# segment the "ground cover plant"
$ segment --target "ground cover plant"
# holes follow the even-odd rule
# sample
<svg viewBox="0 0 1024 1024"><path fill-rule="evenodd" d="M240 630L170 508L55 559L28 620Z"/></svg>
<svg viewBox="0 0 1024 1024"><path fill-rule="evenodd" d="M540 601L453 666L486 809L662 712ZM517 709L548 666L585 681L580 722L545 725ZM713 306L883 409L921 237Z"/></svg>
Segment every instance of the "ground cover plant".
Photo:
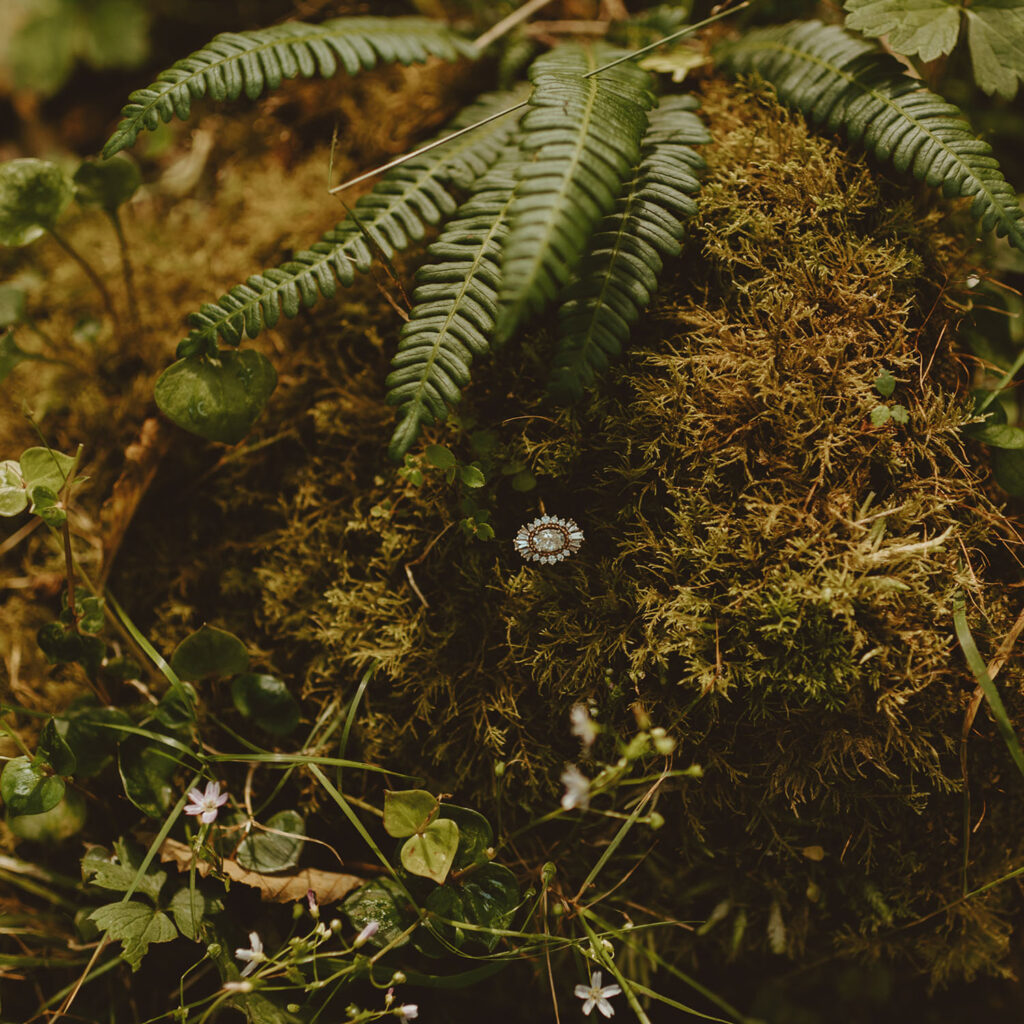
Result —
<svg viewBox="0 0 1024 1024"><path fill-rule="evenodd" d="M451 1L368 12L356 4L280 5L277 24L222 32L137 87L91 156L16 155L0 165L0 384L5 573L2 1019L289 1022L614 1016L641 1021L952 1020L1015 1019L1024 844L1019 499L1024 493L1024 442L1014 384L1021 367L1024 213L994 147L1012 135L1024 26L1018 6L861 2L791 22L771 8L569 2L484 5Z"/></svg>

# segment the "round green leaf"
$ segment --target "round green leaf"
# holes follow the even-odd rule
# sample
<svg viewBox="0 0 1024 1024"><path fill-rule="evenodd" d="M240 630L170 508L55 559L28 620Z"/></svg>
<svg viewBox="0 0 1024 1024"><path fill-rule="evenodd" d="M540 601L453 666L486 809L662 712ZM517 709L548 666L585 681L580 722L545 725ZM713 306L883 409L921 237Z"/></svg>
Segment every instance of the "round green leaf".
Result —
<svg viewBox="0 0 1024 1024"><path fill-rule="evenodd" d="M135 164L120 155L107 160L87 160L80 165L73 178L76 199L84 205L98 206L112 214L135 193L141 183L141 175Z"/></svg>
<svg viewBox="0 0 1024 1024"><path fill-rule="evenodd" d="M177 794L171 782L178 763L170 748L141 736L132 735L122 742L118 751L118 766L126 797L147 816L157 818L163 816L174 801Z"/></svg>
<svg viewBox="0 0 1024 1024"><path fill-rule="evenodd" d="M184 639L175 650L171 658L171 667L181 680L195 681L210 677L232 676L244 672L248 666L249 657L245 647L239 639L230 632L205 624L201 628Z"/></svg>
<svg viewBox="0 0 1024 1024"><path fill-rule="evenodd" d="M86 802L83 796L73 789L67 789L62 800L49 810L41 813L12 816L7 819L7 825L17 837L27 840L46 843L56 843L61 842L79 833L84 826L87 814Z"/></svg>
<svg viewBox="0 0 1024 1024"><path fill-rule="evenodd" d="M29 504L26 486L18 463L12 460L0 461L0 515L9 517L20 514Z"/></svg>
<svg viewBox="0 0 1024 1024"><path fill-rule="evenodd" d="M49 766L40 759L33 759L26 756L20 756L7 762L0 776L0 793L11 815L36 815L50 810L60 803L65 791L65 784L62 778L53 774Z"/></svg>
<svg viewBox="0 0 1024 1024"><path fill-rule="evenodd" d="M0 285L0 328L7 328L21 323L25 319L27 304L27 295L22 289L12 285Z"/></svg>
<svg viewBox="0 0 1024 1024"><path fill-rule="evenodd" d="M1024 451L1008 449L997 449L992 452L992 462L993 472L996 482L1009 494L1016 497L1024 497Z"/></svg>
<svg viewBox="0 0 1024 1024"><path fill-rule="evenodd" d="M452 819L439 819L433 821L421 832L409 838L403 846L401 852L401 864L412 874L431 879L442 885L450 870L459 844L459 827Z"/></svg>
<svg viewBox="0 0 1024 1024"><path fill-rule="evenodd" d="M1010 450L1019 450L1024 449L1024 429L1004 424L986 424L971 432L972 437L995 448Z"/></svg>
<svg viewBox="0 0 1024 1024"><path fill-rule="evenodd" d="M0 245L23 246L32 242L55 225L60 215L71 201L73 188L70 180L56 164L33 158L12 160L0 166Z"/></svg>
<svg viewBox="0 0 1024 1024"><path fill-rule="evenodd" d="M351 893L343 902L343 909L353 928L358 932L372 922L377 922L379 930L369 941L370 945L377 948L393 944L397 947L405 944L410 940L403 933L415 919L415 915L401 886L391 878L382 878L370 882Z"/></svg>
<svg viewBox="0 0 1024 1024"><path fill-rule="evenodd" d="M271 735L284 736L293 731L298 724L300 715L299 707L284 682L270 675L248 673L234 677L231 686L232 699L238 711Z"/></svg>
<svg viewBox="0 0 1024 1024"><path fill-rule="evenodd" d="M490 929L507 929L520 900L519 886L513 873L502 865L489 863L469 875L460 887L466 921ZM492 951L500 940L500 935L475 932L468 934Z"/></svg>
<svg viewBox="0 0 1024 1024"><path fill-rule="evenodd" d="M460 871L474 864L483 864L489 861L487 852L493 843L493 831L490 824L484 816L474 810L442 802L438 817L454 820L459 828L459 846L455 863L455 868Z"/></svg>
<svg viewBox="0 0 1024 1024"><path fill-rule="evenodd" d="M129 716L119 709L87 705L64 712L67 722L64 738L76 758L76 778L82 779L94 776L100 772L114 755L118 741L127 734L115 727L133 725Z"/></svg>
<svg viewBox="0 0 1024 1024"><path fill-rule="evenodd" d="M482 472L477 466L470 465L460 467L458 472L461 482L466 486L474 489L484 486L486 482L486 478Z"/></svg>
<svg viewBox="0 0 1024 1024"><path fill-rule="evenodd" d="M155 395L159 408L173 422L184 429L208 440L234 444L243 438L263 409L277 382L277 375L271 363L259 352L248 349L240 352L221 350L217 359L193 356L179 360L163 373L156 384Z"/></svg>
<svg viewBox="0 0 1024 1024"><path fill-rule="evenodd" d="M266 874L287 870L297 864L304 843L305 825L303 818L293 809L277 813L266 823L267 827L291 835L280 835L270 832L254 829L238 848L236 859L240 865L248 870Z"/></svg>
<svg viewBox="0 0 1024 1024"><path fill-rule="evenodd" d="M425 456L428 462L434 467L441 470L446 470L452 468L456 465L456 459L454 455L447 447L440 445L429 445L425 450Z"/></svg>
<svg viewBox="0 0 1024 1024"><path fill-rule="evenodd" d="M407 790L385 792L383 824L386 832L393 837L400 838L422 832L437 814L439 803L435 796L425 790Z"/></svg>

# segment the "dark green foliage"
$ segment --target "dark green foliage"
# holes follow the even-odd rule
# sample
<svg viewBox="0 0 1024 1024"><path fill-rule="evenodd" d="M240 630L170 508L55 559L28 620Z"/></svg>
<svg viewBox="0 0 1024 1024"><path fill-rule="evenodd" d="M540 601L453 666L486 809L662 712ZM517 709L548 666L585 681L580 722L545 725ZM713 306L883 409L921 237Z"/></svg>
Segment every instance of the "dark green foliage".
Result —
<svg viewBox="0 0 1024 1024"><path fill-rule="evenodd" d="M261 331L276 324L282 311L289 318L314 305L321 295L330 298L336 293L337 283L350 286L357 270L364 274L381 254L387 258L424 236L425 224L434 224L457 208L449 187L470 185L494 161L516 124L512 115L436 148L388 172L371 193L358 199L351 216L337 225L309 249L296 253L291 260L235 286L216 303L205 304L188 318L193 329L179 347L179 355L216 351L216 337L237 346L245 335L256 337ZM490 93L465 109L438 138L508 107L514 102L514 94Z"/></svg>
<svg viewBox="0 0 1024 1024"><path fill-rule="evenodd" d="M600 222L565 294L559 312L559 340L552 383L552 391L579 398L583 387L621 351L637 319L658 286L664 259L678 255L684 232L682 221L693 216L697 208L693 198L699 189L698 175L704 167L704 160L690 147L711 141L706 128L693 112L697 105L691 97L666 97L651 114L643 145L644 155L631 186L614 211Z"/></svg>
<svg viewBox="0 0 1024 1024"><path fill-rule="evenodd" d="M430 261L419 269L413 309L400 337L398 350L392 361L393 371L387 378L388 402L399 406L399 421L391 440L390 455L397 460L412 446L422 425L446 418L447 407L456 403L469 379L469 366L474 356L488 352L494 331L502 247L508 235L508 218L515 184L514 169L519 159L514 151L477 182L472 197L457 210L439 238L427 249Z"/></svg>
<svg viewBox="0 0 1024 1024"><path fill-rule="evenodd" d="M625 182L631 177L640 156L640 144L654 99L650 91L651 77L629 62L594 75L602 59L610 60L621 54L608 48L587 48L565 45L540 57L530 67L530 78L534 86L528 113L523 117L520 144L523 155L511 217L511 227L503 258L496 337L505 341L523 321L539 312L554 298L582 254L597 222L613 209Z"/></svg>
<svg viewBox="0 0 1024 1024"><path fill-rule="evenodd" d="M800 109L812 122L825 125L829 130L842 129L853 142L861 142L872 154L932 186L941 186L944 195L972 197L972 213L986 231L994 229L1024 252L1024 215L1014 193L1001 174L988 144L978 139L960 111L905 74L900 64L873 45L838 27L811 21L751 32L722 51L722 66L735 73L756 72L775 87L781 100Z"/></svg>
<svg viewBox="0 0 1024 1024"><path fill-rule="evenodd" d="M278 89L283 79L321 75L327 78L342 70L352 75L377 66L379 62L408 64L436 57L451 60L475 54L470 44L441 22L419 18L364 18L336 18L317 25L291 22L243 33L222 33L205 46L161 73L150 87L133 92L122 112L123 119L102 150L105 158L133 145L141 130L152 130L175 117L188 119L193 101L205 97L220 101L237 99L242 93L254 100L267 89Z"/></svg>

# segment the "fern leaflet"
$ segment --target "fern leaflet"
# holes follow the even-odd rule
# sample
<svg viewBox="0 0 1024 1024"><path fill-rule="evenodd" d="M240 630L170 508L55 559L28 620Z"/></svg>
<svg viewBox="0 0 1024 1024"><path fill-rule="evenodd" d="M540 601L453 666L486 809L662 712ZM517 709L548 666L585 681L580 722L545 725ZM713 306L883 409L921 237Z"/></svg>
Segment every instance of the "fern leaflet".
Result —
<svg viewBox="0 0 1024 1024"><path fill-rule="evenodd" d="M340 68L351 75L373 68L380 62L409 64L437 57L452 61L477 54L472 45L441 22L423 18L340 17L315 25L292 21L256 31L218 34L209 44L161 72L149 87L133 92L122 112L122 120L102 151L105 158L133 145L142 130L152 130L176 116L184 121L190 114L192 101L207 96L215 100L233 100L243 93L252 100L268 89L278 89L283 78L333 76Z"/></svg>
<svg viewBox="0 0 1024 1024"><path fill-rule="evenodd" d="M1018 249L1024 250L1024 215L1011 188L1003 177L989 145L976 137L959 109L922 87L920 83L903 73L898 62L843 29L813 21L755 31L723 50L723 66L736 73L755 71L775 87L781 100L800 109L811 121L827 125L830 131L842 127L853 142L860 142L879 159L890 160L899 172L910 171L914 177L932 186L940 186L945 196L972 197L972 213L986 231L994 229Z"/></svg>
<svg viewBox="0 0 1024 1024"><path fill-rule="evenodd" d="M559 340L551 386L553 393L566 397L580 397L583 388L627 343L632 326L656 290L665 259L679 254L683 232L682 219L690 217L697 210L693 198L699 190L698 175L705 163L692 147L710 141L706 127L693 112L698 104L689 96L666 97L649 116L649 126L643 141L643 157L636 176L615 210L600 222L585 254L577 266L559 312Z"/></svg>
<svg viewBox="0 0 1024 1024"><path fill-rule="evenodd" d="M471 358L488 352L495 325L502 248L508 233L518 154L514 152L503 159L478 182L473 195L462 205L427 254L434 259L419 269L412 313L403 330L388 381L388 403L398 405L398 420L388 452L397 461L409 450L423 425L445 418L449 406L459 401L460 389L468 383Z"/></svg>
<svg viewBox="0 0 1024 1024"><path fill-rule="evenodd" d="M505 341L526 318L540 311L564 287L597 222L615 207L623 182L631 178L640 156L640 143L654 99L649 90L650 76L632 64L621 64L592 77L583 77L598 67L596 50L567 44L538 58L529 68L534 87L528 112L523 116L520 143L524 155L511 214L511 228L503 259L497 338Z"/></svg>
<svg viewBox="0 0 1024 1024"><path fill-rule="evenodd" d="M388 258L424 235L424 223L434 224L457 208L446 185L470 186L496 159L516 127L516 116L511 114L419 156L385 174L372 191L355 202L354 216L345 219L308 249L296 253L291 260L235 286L215 303L207 303L187 318L192 330L179 346L178 357L201 352L215 354L218 334L229 345L238 345L245 334L254 339L263 329L276 326L281 310L289 318L314 305L320 296L333 297L338 282L347 287L354 279L355 271L367 273L379 249ZM460 112L439 138L506 108L517 99L515 94L492 92Z"/></svg>

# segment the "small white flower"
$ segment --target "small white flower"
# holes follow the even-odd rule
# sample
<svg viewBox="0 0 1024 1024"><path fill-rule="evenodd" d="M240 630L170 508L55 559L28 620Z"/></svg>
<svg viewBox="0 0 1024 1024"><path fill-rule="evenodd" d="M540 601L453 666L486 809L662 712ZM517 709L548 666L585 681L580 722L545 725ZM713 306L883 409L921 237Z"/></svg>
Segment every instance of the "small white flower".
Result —
<svg viewBox="0 0 1024 1024"><path fill-rule="evenodd" d="M575 766L569 765L559 779L566 786L566 791L561 800L561 805L564 810L570 810L574 808L586 809L589 805L590 787L590 781Z"/></svg>
<svg viewBox="0 0 1024 1024"><path fill-rule="evenodd" d="M418 1018L418 1004L404 1004L394 1011L396 1016L405 1021L412 1020Z"/></svg>
<svg viewBox="0 0 1024 1024"><path fill-rule="evenodd" d="M370 920L362 929L356 937L353 943L353 948L359 948L379 932L380 924L375 920Z"/></svg>
<svg viewBox="0 0 1024 1024"><path fill-rule="evenodd" d="M257 932L253 931L249 933L250 949L239 948L235 952L235 958L247 962L240 976L245 977L254 971L259 964L266 959L263 950L263 944Z"/></svg>
<svg viewBox="0 0 1024 1024"><path fill-rule="evenodd" d="M200 821L204 824L209 824L217 819L219 808L228 801L228 793L221 793L219 782L214 781L207 782L204 792L195 787L187 793L188 799L192 801L184 809L185 814L199 817Z"/></svg>
<svg viewBox="0 0 1024 1024"><path fill-rule="evenodd" d="M308 908L310 913L314 920L319 919L319 906L315 890L309 889L306 895Z"/></svg>
<svg viewBox="0 0 1024 1024"><path fill-rule="evenodd" d="M253 983L247 980L245 981L229 981L224 983L221 990L225 992L246 994L253 991Z"/></svg>
<svg viewBox="0 0 1024 1024"><path fill-rule="evenodd" d="M570 709L571 733L580 739L584 747L588 748L592 746L598 734L598 727L591 717L587 708L582 704L576 704Z"/></svg>
<svg viewBox="0 0 1024 1024"><path fill-rule="evenodd" d="M602 987L602 972L594 971L591 975L589 987L580 983L576 986L574 992L577 997L584 1000L582 1008L583 1014L588 1016L596 1005L602 1015L609 1018L613 1016L615 1012L609 1001L610 998L621 993L621 988L618 984Z"/></svg>

